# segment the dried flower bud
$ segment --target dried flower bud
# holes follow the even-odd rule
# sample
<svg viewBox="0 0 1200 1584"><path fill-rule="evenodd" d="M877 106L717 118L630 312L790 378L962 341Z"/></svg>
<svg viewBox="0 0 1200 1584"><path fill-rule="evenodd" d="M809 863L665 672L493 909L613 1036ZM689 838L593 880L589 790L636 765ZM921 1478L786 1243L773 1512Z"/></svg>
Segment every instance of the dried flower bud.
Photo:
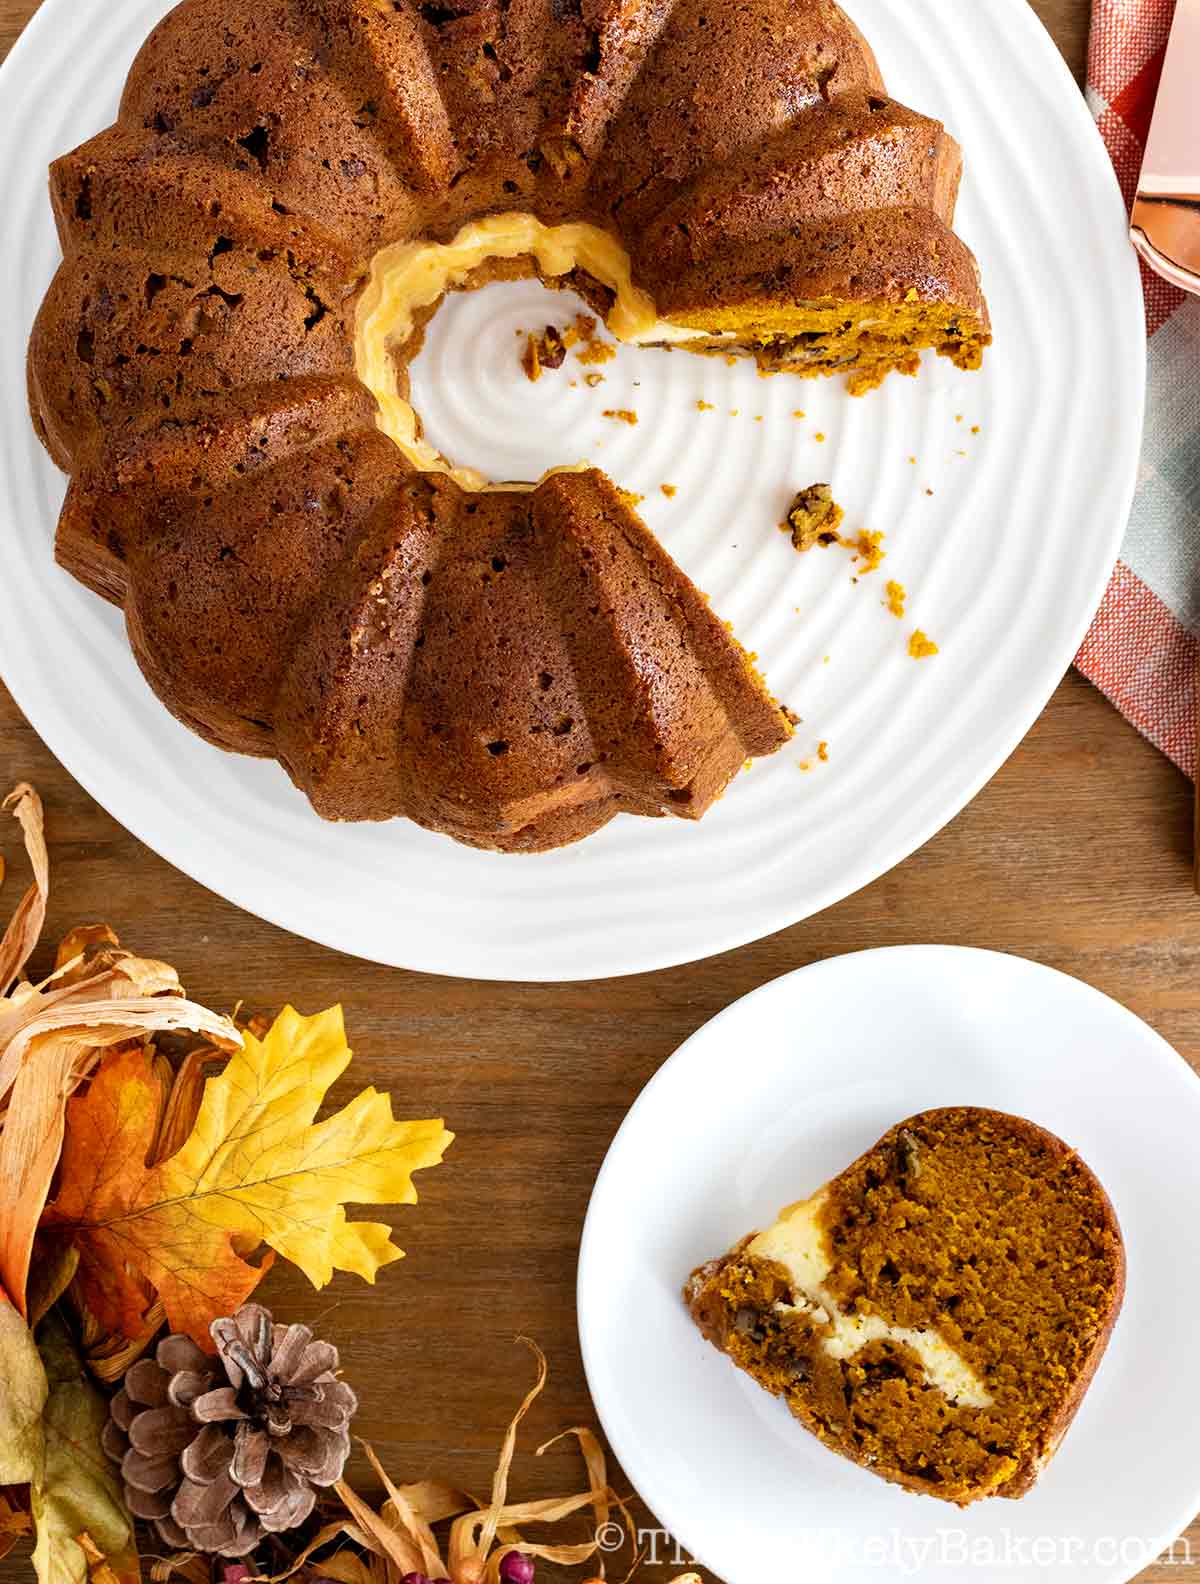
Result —
<svg viewBox="0 0 1200 1584"><path fill-rule="evenodd" d="M499 1577L503 1584L533 1584L535 1573L534 1563L532 1559L518 1552L513 1551L506 1554L499 1565Z"/></svg>

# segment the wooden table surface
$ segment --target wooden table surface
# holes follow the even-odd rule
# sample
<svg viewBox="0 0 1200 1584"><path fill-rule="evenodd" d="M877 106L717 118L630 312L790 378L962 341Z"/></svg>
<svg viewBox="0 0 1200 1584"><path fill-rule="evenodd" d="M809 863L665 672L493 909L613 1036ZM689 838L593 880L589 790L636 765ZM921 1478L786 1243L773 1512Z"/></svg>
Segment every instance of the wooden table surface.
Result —
<svg viewBox="0 0 1200 1584"><path fill-rule="evenodd" d="M80 920L107 918L140 951L175 963L194 997L216 1007L274 1008L289 998L308 1011L341 1000L355 1049L354 1077L392 1091L402 1116L443 1115L459 1136L446 1165L420 1179L421 1204L398 1214L399 1239L410 1256L371 1289L347 1276L318 1296L295 1274L276 1269L262 1292L285 1316L321 1321L364 1399L357 1426L398 1478L434 1473L486 1490L501 1430L529 1380L529 1360L513 1339L520 1332L538 1339L550 1358L550 1386L532 1414L526 1447L571 1424L593 1422L576 1340L573 1285L579 1235L594 1174L629 1105L663 1060L700 1025L743 993L812 960L865 947L931 939L1021 953L1081 977L1140 1013L1193 1063L1200 1062L1200 906L1190 885L1191 786L1077 675L1070 672L1024 743L970 807L925 848L884 878L826 913L742 950L683 968L609 983L509 986L427 977L365 965L280 932L215 897L142 848L59 768L0 687L0 782L34 781L46 801L54 883L48 939ZM1088 0L1032 0L1081 78ZM563 1452L515 1462L515 1488L536 1495L577 1488L577 1459ZM10 47L38 0L0 0L0 53ZM1178 1584L1179 1567L1156 1564L1143 1579ZM0 1570L3 1580L28 1577L28 1562L16 1558ZM652 1584L678 1570L647 1566L639 1576ZM1189 1531L1192 1559L1200 1566L1200 1522ZM10 859L17 856L11 831L2 833ZM10 882L0 916L18 894Z"/></svg>

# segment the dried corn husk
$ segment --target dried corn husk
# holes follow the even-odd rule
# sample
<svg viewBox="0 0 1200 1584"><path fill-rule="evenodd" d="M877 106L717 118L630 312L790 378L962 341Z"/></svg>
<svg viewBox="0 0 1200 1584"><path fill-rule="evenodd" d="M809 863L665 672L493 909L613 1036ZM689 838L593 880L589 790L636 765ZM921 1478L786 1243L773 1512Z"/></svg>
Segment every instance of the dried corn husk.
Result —
<svg viewBox="0 0 1200 1584"><path fill-rule="evenodd" d="M18 907L0 943L0 996L6 995L19 977L41 934L49 891L49 864L45 841L42 803L34 789L26 783L20 783L5 799L0 808L13 814L22 827L26 848L34 873L33 881Z"/></svg>
<svg viewBox="0 0 1200 1584"><path fill-rule="evenodd" d="M20 980L43 925L50 879L41 801L24 782L3 802L20 822L35 877L0 943L0 1049L0 1285L21 1314L28 1316L27 1282L34 1238L62 1147L66 1105L71 1093L90 1075L103 1054L129 1041L142 1042L160 1030L185 1030L207 1036L215 1045L231 1051L243 1042L232 1021L186 1000L174 968L121 951L115 934L105 925L74 930L60 946L54 974L38 986ZM179 1113L185 1114L191 1091L180 1100ZM45 1302L45 1291L39 1290L37 1304Z"/></svg>
<svg viewBox="0 0 1200 1584"><path fill-rule="evenodd" d="M147 1308L144 1328L135 1338L128 1338L107 1333L83 1303L72 1285L67 1290L67 1294L79 1316L82 1335L82 1351L90 1372L105 1385L114 1385L122 1379L130 1366L147 1351L166 1322L165 1309L156 1299Z"/></svg>
<svg viewBox="0 0 1200 1584"><path fill-rule="evenodd" d="M546 1383L546 1360L534 1343L522 1338L535 1356L538 1376L513 1417L503 1440L488 1503L480 1503L466 1493L436 1480L396 1486L369 1445L362 1445L387 1497L378 1510L343 1481L334 1487L350 1517L332 1518L283 1572L265 1577L257 1584L281 1584L336 1542L340 1548L311 1565L322 1575L344 1584L396 1584L413 1571L431 1578L447 1577L455 1584L498 1584L501 1562L510 1551L574 1567L592 1559L599 1550L595 1540L546 1545L524 1539L519 1525L550 1525L590 1507L593 1534L608 1522L613 1506L625 1513L630 1534L634 1525L622 1499L609 1487L605 1455L596 1435L588 1428L571 1428L536 1449L539 1456L566 1437L575 1437L583 1454L588 1478L587 1488L569 1496L510 1504L508 1485L519 1426ZM433 1526L452 1518L445 1563ZM674 1584L701 1584L695 1573L675 1579ZM587 1584L602 1584L603 1565L599 1577Z"/></svg>
<svg viewBox="0 0 1200 1584"><path fill-rule="evenodd" d="M99 1548L85 1530L76 1536L76 1543L83 1552L86 1559L90 1584L120 1584L120 1579Z"/></svg>
<svg viewBox="0 0 1200 1584"><path fill-rule="evenodd" d="M183 1552L155 1560L150 1567L151 1578L159 1584L165 1584L173 1578L183 1579L188 1584L212 1584L213 1574L213 1558L193 1552Z"/></svg>

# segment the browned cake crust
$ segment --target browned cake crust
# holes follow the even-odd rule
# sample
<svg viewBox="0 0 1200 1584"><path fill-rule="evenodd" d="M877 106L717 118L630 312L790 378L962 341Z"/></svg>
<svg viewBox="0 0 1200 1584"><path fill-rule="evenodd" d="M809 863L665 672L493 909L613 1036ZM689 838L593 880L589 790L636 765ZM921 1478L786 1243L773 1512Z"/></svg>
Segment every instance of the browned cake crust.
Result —
<svg viewBox="0 0 1200 1584"><path fill-rule="evenodd" d="M530 849L576 838L621 810L698 816L745 757L777 748L790 725L691 586L596 473L556 476L531 497L468 501L443 479L412 480L401 453L374 430L373 406L354 376L354 313L373 257L399 240L450 237L467 219L517 209L549 223L584 218L617 234L662 310L717 329L760 305L776 319L723 346L806 375L850 367L863 388L932 346L969 365L988 336L975 263L951 231L959 151L940 126L888 100L867 42L832 0L391 0L183 0L150 35L129 74L117 124L53 165L51 189L64 260L35 325L29 356L30 405L41 438L72 482L57 541L61 563L126 609L133 648L154 689L181 719L228 749L278 756L327 818L411 817L478 845ZM382 578L395 628L387 643L348 657L345 623L365 618ZM566 279L605 312L607 288L577 272ZM543 714L555 707L572 731L543 743ZM497 559L508 569L489 584L461 570ZM651 657L667 669L656 684L644 679Z"/></svg>
<svg viewBox="0 0 1200 1584"><path fill-rule="evenodd" d="M811 1200L790 1209L761 1241L753 1235L692 1273L684 1298L704 1336L786 1405L825 1445L900 1486L963 1505L987 1496L1021 1497L1033 1486L1071 1423L1105 1350L1123 1300L1126 1262L1118 1222L1103 1187L1074 1151L1036 1124L987 1109L961 1107L923 1113L899 1124ZM781 1263L778 1228L814 1217L828 1269L816 1294L801 1285L795 1262ZM914 1347L932 1342L938 1350L925 1359Z"/></svg>
<svg viewBox="0 0 1200 1584"><path fill-rule="evenodd" d="M194 730L225 749L278 757L319 813L330 819L382 819L402 815L475 846L532 852L581 838L621 812L699 819L749 757L774 751L792 732L786 713L769 695L745 653L601 472L551 476L531 493L468 494L445 476L414 474L374 425L374 403L354 382L300 378L237 392L220 410L183 404L74 480L59 529L59 558L77 577L126 610L130 640L143 671L168 708Z"/></svg>

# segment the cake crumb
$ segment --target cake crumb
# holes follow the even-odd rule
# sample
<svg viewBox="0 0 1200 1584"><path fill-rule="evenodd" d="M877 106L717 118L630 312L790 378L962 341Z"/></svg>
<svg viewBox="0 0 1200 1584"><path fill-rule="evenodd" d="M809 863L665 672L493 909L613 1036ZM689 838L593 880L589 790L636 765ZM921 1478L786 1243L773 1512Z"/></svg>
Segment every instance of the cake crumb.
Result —
<svg viewBox="0 0 1200 1584"><path fill-rule="evenodd" d="M806 551L819 542L826 544L837 542L839 538L838 530L844 518L844 509L834 501L829 483L814 483L796 494L780 528L790 532L793 546L798 552Z"/></svg>
<svg viewBox="0 0 1200 1584"><path fill-rule="evenodd" d="M970 432L974 435L978 435L981 430L981 426L977 424L972 426Z"/></svg>
<svg viewBox="0 0 1200 1584"><path fill-rule="evenodd" d="M531 383L535 383L541 378L542 370L537 337L531 333L526 337L526 342L521 354L521 366L526 377Z"/></svg>
<svg viewBox="0 0 1200 1584"><path fill-rule="evenodd" d="M540 337L530 332L526 337L526 344L521 357L522 366L527 378L536 383L544 369L557 369L563 365L567 349L565 340L555 326L547 324Z"/></svg>
<svg viewBox="0 0 1200 1584"><path fill-rule="evenodd" d="M715 410L714 404L708 402L701 398L696 400L696 409L702 412Z"/></svg>
<svg viewBox="0 0 1200 1584"><path fill-rule="evenodd" d="M636 412L629 409L604 409L602 416L634 426L638 423L638 416Z"/></svg>
<svg viewBox="0 0 1200 1584"><path fill-rule="evenodd" d="M826 436L824 432L818 431L815 435L815 440L819 443L824 443Z"/></svg>
<svg viewBox="0 0 1200 1584"><path fill-rule="evenodd" d="M632 510L634 510L644 501L645 496L634 491L618 487L617 492L624 504Z"/></svg>
<svg viewBox="0 0 1200 1584"><path fill-rule="evenodd" d="M578 361L584 365L605 363L616 357L616 348L613 344L597 339L582 346L575 354Z"/></svg>
<svg viewBox="0 0 1200 1584"><path fill-rule="evenodd" d="M818 483L798 492L780 529L791 533L793 547L800 551L806 551L816 544L826 546L838 544L851 551L854 560L860 564L851 580L857 584L859 575L866 575L876 570L887 555L881 545L885 536L882 531L860 530L855 538L844 537L839 531L845 512L833 499L830 484Z"/></svg>
<svg viewBox="0 0 1200 1584"><path fill-rule="evenodd" d="M669 483L662 483L660 486L661 492L668 498L674 498L677 493L677 486Z"/></svg>
<svg viewBox="0 0 1200 1584"><path fill-rule="evenodd" d="M897 581L891 580L886 585L886 606L890 613L898 619L902 619L904 615L907 596L905 587Z"/></svg>
<svg viewBox="0 0 1200 1584"><path fill-rule="evenodd" d="M866 575L876 570L886 556L886 552L881 549L884 534L880 531L862 530L857 539L850 544L855 556L862 564L859 570L861 575Z"/></svg>
<svg viewBox="0 0 1200 1584"><path fill-rule="evenodd" d="M908 653L913 659L918 660L935 656L939 653L939 648L919 627L910 636L908 644Z"/></svg>
<svg viewBox="0 0 1200 1584"><path fill-rule="evenodd" d="M578 361L583 365L604 363L616 357L616 346L601 339L597 333L597 321L592 315L582 314L577 315L570 330L563 337L564 345L571 347L579 344L579 349L575 354Z"/></svg>
<svg viewBox="0 0 1200 1584"><path fill-rule="evenodd" d="M798 419L802 419L806 418L806 411L797 409L793 411L792 416Z"/></svg>
<svg viewBox="0 0 1200 1584"><path fill-rule="evenodd" d="M605 382L605 377L597 372L590 372L585 375L585 384L590 388L595 388L600 384Z"/></svg>
<svg viewBox="0 0 1200 1584"><path fill-rule="evenodd" d="M823 740L818 743L817 751L818 759L823 763L829 761L828 743Z"/></svg>

